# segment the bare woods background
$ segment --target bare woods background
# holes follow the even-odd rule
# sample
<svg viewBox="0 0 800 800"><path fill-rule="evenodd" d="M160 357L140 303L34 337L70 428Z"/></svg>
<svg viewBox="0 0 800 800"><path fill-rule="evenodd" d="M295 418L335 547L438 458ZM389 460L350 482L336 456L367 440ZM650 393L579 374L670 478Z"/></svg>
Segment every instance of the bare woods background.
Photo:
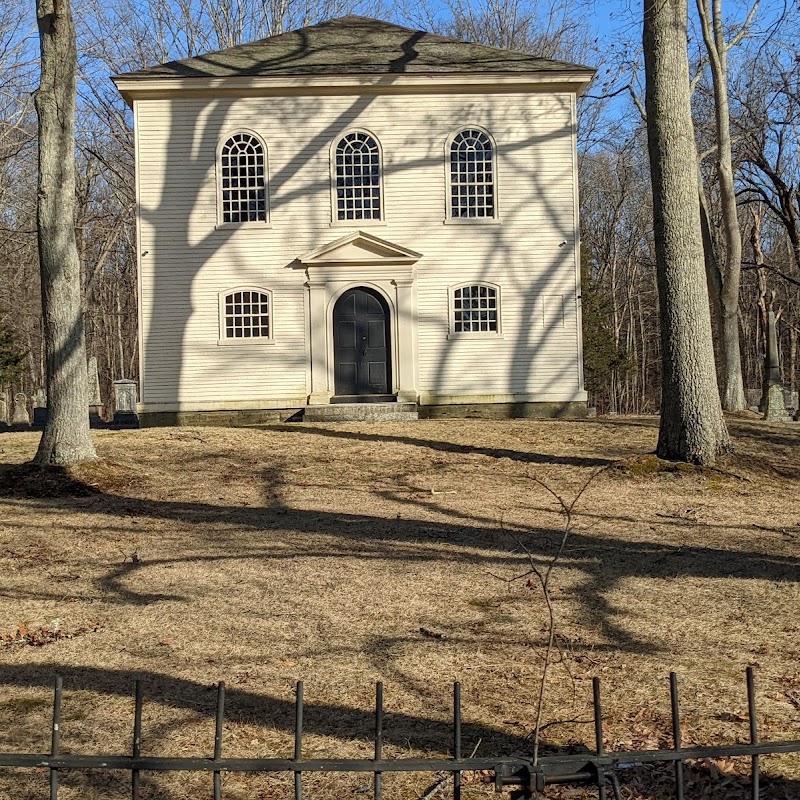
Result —
<svg viewBox="0 0 800 800"><path fill-rule="evenodd" d="M660 392L658 304L652 243L652 216L641 82L641 11L629 9L612 22L613 33L598 37L591 29L581 4L567 0L460 0L386 8L376 0L72 0L79 38L81 79L77 133L78 174L76 228L81 261L88 354L97 358L103 397L109 404L113 379L138 378L133 145L130 115L107 76L233 45L347 13L361 13L485 43L597 66L598 77L580 106L579 145L583 254L583 309L586 382L591 402L601 411L628 413L657 411ZM771 307L778 315L783 378L794 392L798 389L798 335L800 331L800 64L797 8L766 2L747 7L729 1L725 25L733 165L743 252L743 270L738 312L745 388L760 388L766 314ZM38 80L38 51L33 2L0 5L0 388L29 395L45 383L36 227L37 140L33 96ZM698 157L698 190L710 222L706 253L710 269L725 258L715 155L714 97L706 47L698 31L689 44L694 66L693 101Z"/></svg>

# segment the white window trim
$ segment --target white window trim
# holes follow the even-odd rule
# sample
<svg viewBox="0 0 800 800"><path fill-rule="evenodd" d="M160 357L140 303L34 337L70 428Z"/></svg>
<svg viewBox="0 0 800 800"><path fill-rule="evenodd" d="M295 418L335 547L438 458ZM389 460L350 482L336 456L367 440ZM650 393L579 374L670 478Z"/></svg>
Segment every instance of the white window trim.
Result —
<svg viewBox="0 0 800 800"><path fill-rule="evenodd" d="M473 280L464 282L448 287L448 332L447 339L504 339L502 329L502 299L500 285L482 280ZM493 289L496 293L497 331L455 331L455 313L454 296L456 291L464 287L481 286Z"/></svg>
<svg viewBox="0 0 800 800"><path fill-rule="evenodd" d="M222 134L218 140L215 152L215 166L217 213L217 222L215 228L219 230L240 229L261 230L271 228L270 175L270 163L268 147L263 137L253 129L243 128L236 128ZM256 138L263 149L264 156L265 220L261 221L228 222L224 221L221 159L222 149L231 137L240 133L245 133Z"/></svg>
<svg viewBox="0 0 800 800"><path fill-rule="evenodd" d="M224 289L218 295L219 338L217 342L218 346L229 346L250 348L275 344L275 327L273 294L272 290L262 287L248 285ZM226 336L226 296L245 291L254 292L268 296L269 312L269 337L262 336L247 338L230 338Z"/></svg>
<svg viewBox="0 0 800 800"><path fill-rule="evenodd" d="M445 141L444 152L445 202L445 213L444 224L468 225L496 225L501 224L499 205L499 164L497 144L492 134L485 128L479 125L466 124L451 132ZM455 137L467 130L476 130L486 135L491 143L493 157L492 161L493 167L494 215L490 217L452 217L451 179L450 162L451 147Z"/></svg>
<svg viewBox="0 0 800 800"><path fill-rule="evenodd" d="M330 157L331 214L331 227L338 227L361 228L367 226L379 226L386 225L386 198L384 178L384 163L383 150L380 138L371 130L364 128L349 128L336 137L331 144L329 153ZM361 133L369 136L376 142L378 149L379 165L380 219L338 219L338 204L336 180L336 150L343 138L354 133Z"/></svg>

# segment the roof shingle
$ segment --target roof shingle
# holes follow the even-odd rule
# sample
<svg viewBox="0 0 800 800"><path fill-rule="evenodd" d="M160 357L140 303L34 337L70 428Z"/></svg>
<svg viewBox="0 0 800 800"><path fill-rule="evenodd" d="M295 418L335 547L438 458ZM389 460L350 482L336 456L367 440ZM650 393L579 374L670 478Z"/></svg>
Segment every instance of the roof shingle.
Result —
<svg viewBox="0 0 800 800"><path fill-rule="evenodd" d="M356 16L347 16L253 42L187 59L175 61L118 76L127 78L277 76L409 74L503 73L576 71L593 73L588 67L538 57L525 53L468 43L374 19Z"/></svg>

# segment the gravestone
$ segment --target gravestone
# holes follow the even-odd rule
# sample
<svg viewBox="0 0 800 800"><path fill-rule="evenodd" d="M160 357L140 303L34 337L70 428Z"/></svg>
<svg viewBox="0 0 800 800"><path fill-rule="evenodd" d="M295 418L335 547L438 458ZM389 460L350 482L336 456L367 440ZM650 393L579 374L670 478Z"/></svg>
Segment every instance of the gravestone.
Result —
<svg viewBox="0 0 800 800"><path fill-rule="evenodd" d="M767 351L765 363L765 369L764 390L762 400L763 419L767 421L776 421L789 422L791 418L787 411L784 389L781 379L778 352L777 325L774 312L770 311L768 315L767 338Z"/></svg>
<svg viewBox="0 0 800 800"><path fill-rule="evenodd" d="M14 395L13 412L11 423L14 426L30 426L30 418L27 406L27 396L23 393L18 393Z"/></svg>
<svg viewBox="0 0 800 800"><path fill-rule="evenodd" d="M115 411L113 421L114 425L120 427L138 427L138 417L136 411L138 385L136 381L125 379L113 381L115 400Z"/></svg>
<svg viewBox="0 0 800 800"><path fill-rule="evenodd" d="M33 425L39 427L45 427L48 417L47 400L46 392L42 389L37 389L32 395L33 419Z"/></svg>
<svg viewBox="0 0 800 800"><path fill-rule="evenodd" d="M87 386L90 426L95 427L101 426L103 423L101 416L102 412L102 405L97 358L93 356L88 359L87 370Z"/></svg>
<svg viewBox="0 0 800 800"><path fill-rule="evenodd" d="M9 408L10 404L9 399L8 392L4 390L5 391L0 392L0 428L5 427L9 424L10 415L9 414L10 409Z"/></svg>
<svg viewBox="0 0 800 800"><path fill-rule="evenodd" d="M759 410L763 395L763 385L762 388L755 388L745 389L745 399L748 407L754 407Z"/></svg>
<svg viewBox="0 0 800 800"><path fill-rule="evenodd" d="M783 389L781 386L773 384L767 387L765 398L763 419L767 421L777 421L786 422L791 421L791 417L787 411Z"/></svg>

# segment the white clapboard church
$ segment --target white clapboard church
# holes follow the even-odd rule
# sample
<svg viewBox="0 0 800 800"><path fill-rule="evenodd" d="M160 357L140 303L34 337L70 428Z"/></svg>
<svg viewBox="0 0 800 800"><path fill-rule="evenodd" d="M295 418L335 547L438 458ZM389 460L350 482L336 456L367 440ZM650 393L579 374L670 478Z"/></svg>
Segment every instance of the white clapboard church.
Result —
<svg viewBox="0 0 800 800"><path fill-rule="evenodd" d="M231 417L266 418L304 411L308 419L346 403L392 402L426 416L461 414L580 414L587 404L582 375L575 100L594 74L585 67L463 42L367 18L348 16L229 49L116 76L115 84L134 111L135 129L141 358L140 416L143 424Z"/></svg>

